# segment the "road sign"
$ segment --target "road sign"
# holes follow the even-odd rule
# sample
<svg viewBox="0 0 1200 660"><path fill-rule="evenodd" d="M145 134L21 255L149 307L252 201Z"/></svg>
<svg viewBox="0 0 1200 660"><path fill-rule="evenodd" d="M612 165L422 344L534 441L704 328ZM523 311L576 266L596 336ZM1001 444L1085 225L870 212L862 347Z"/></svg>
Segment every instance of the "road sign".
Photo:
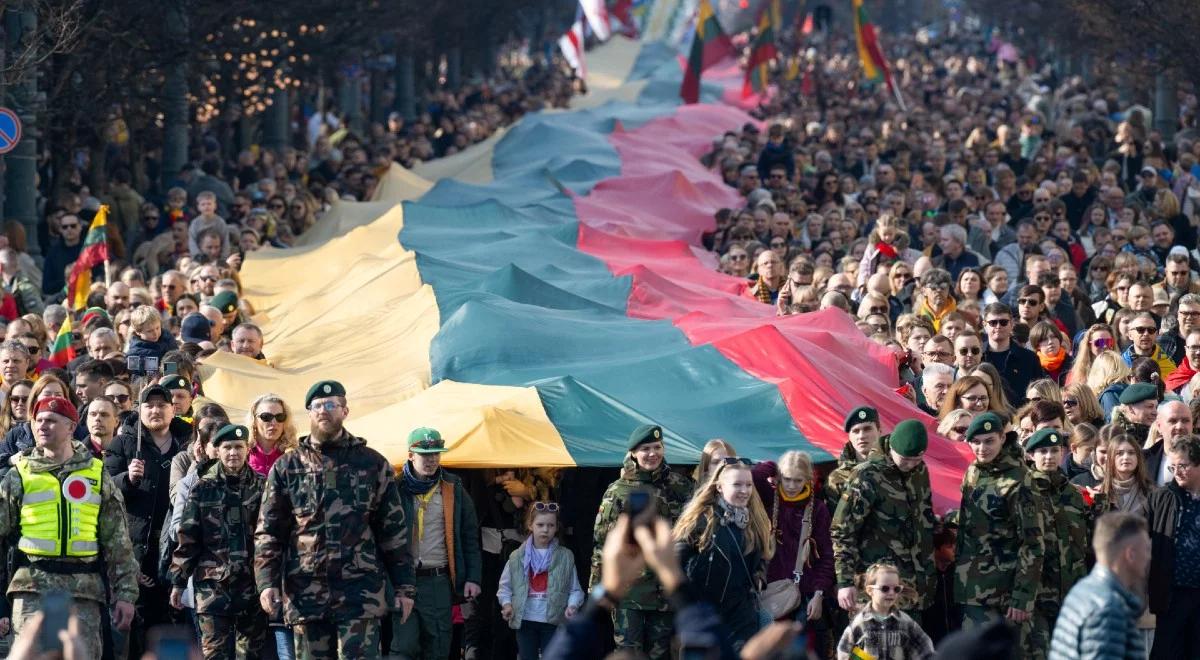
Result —
<svg viewBox="0 0 1200 660"><path fill-rule="evenodd" d="M14 111L8 108L0 108L0 155L8 153L14 149L21 139L22 133L22 128L20 120Z"/></svg>

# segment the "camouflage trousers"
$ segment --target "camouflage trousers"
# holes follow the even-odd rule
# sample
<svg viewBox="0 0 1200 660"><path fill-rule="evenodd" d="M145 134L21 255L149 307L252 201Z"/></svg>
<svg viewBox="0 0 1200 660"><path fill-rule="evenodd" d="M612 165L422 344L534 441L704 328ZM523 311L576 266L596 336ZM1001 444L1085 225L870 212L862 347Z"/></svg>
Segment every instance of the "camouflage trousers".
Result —
<svg viewBox="0 0 1200 660"><path fill-rule="evenodd" d="M381 627L379 619L354 619L343 621L309 621L293 626L296 660L377 660L380 656L380 641Z"/></svg>
<svg viewBox="0 0 1200 660"><path fill-rule="evenodd" d="M204 614L198 613L196 617L201 643L202 654L205 659L231 658L244 656L245 660L257 660L262 657L266 636L266 622L264 613L257 607L252 607L251 611L235 616Z"/></svg>
<svg viewBox="0 0 1200 660"><path fill-rule="evenodd" d="M614 640L618 651L629 649L644 653L652 660L666 660L670 657L671 644L674 628L674 613L669 611L638 610L618 607L612 613L614 628Z"/></svg>
<svg viewBox="0 0 1200 660"><path fill-rule="evenodd" d="M393 633L391 653L409 660L444 660L449 656L453 633L452 610L452 587L448 576L417 576L415 580L417 593L413 610L406 622L400 623L401 613L395 610L390 617Z"/></svg>
<svg viewBox="0 0 1200 660"><path fill-rule="evenodd" d="M102 658L102 629L101 604L90 600L75 600L74 605L74 612L80 624L81 636L86 658ZM23 592L14 595L11 620L15 634L19 635L30 618L42 609L41 594Z"/></svg>
<svg viewBox="0 0 1200 660"><path fill-rule="evenodd" d="M1008 622L1005 616L1006 612L1000 612L993 608L976 605L964 605L960 606L963 614L962 631L969 631L976 630L996 621ZM1018 648L1025 648L1026 639L1030 632L1030 620L1020 624L1008 623L1016 628L1019 635Z"/></svg>
<svg viewBox="0 0 1200 660"><path fill-rule="evenodd" d="M1057 602L1040 601L1036 605L1031 617L1025 637L1022 657L1031 660L1043 660L1047 658L1054 628L1060 608Z"/></svg>

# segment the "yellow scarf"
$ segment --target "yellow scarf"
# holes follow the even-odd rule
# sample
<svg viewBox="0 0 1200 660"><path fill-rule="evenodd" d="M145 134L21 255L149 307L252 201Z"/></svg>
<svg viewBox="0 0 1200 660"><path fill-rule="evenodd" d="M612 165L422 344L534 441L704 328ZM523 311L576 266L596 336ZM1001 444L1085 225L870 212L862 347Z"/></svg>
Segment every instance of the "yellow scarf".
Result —
<svg viewBox="0 0 1200 660"><path fill-rule="evenodd" d="M946 305L941 310L935 311L930 307L927 301L923 298L922 299L918 315L927 317L931 320L936 332L940 332L940 327L942 320L946 316L952 312L956 311L956 300L952 297L948 297Z"/></svg>
<svg viewBox="0 0 1200 660"><path fill-rule="evenodd" d="M441 491L437 484L426 493L417 495L419 503L417 511L416 534L415 540L418 544L423 537L423 530L424 516L428 505L434 495Z"/></svg>
<svg viewBox="0 0 1200 660"><path fill-rule="evenodd" d="M790 503L794 503L802 501L809 497L812 491L811 484L806 484L796 496L792 497L788 497L780 485L778 488L779 496L782 501Z"/></svg>

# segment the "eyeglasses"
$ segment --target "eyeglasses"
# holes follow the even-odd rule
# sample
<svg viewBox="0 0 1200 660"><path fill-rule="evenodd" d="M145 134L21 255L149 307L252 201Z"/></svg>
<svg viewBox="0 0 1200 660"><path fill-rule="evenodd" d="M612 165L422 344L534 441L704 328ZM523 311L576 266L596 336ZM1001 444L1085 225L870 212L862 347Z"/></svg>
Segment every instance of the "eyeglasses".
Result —
<svg viewBox="0 0 1200 660"><path fill-rule="evenodd" d="M871 585L871 588L880 591L881 593L888 594L894 592L898 594L904 591L904 585L898 585L894 586L888 585Z"/></svg>
<svg viewBox="0 0 1200 660"><path fill-rule="evenodd" d="M989 396L985 394L986 395L964 395L960 397L962 401L973 405L979 403L985 403L989 402Z"/></svg>
<svg viewBox="0 0 1200 660"><path fill-rule="evenodd" d="M958 353L960 356L977 355L981 354L982 350L980 347L971 346L973 347L962 347L958 349Z"/></svg>
<svg viewBox="0 0 1200 660"><path fill-rule="evenodd" d="M543 502L539 501L532 504L535 511L544 511L554 513L558 512L560 508L559 504L554 502Z"/></svg>
<svg viewBox="0 0 1200 660"><path fill-rule="evenodd" d="M1109 267L1105 266L1098 265L1096 266L1092 266L1089 270L1100 273L1105 273L1110 271Z"/></svg>
<svg viewBox="0 0 1200 660"><path fill-rule="evenodd" d="M23 396L12 395L8 398L14 403L19 404L23 404L27 402L31 398L27 395Z"/></svg>
<svg viewBox="0 0 1200 660"><path fill-rule="evenodd" d="M1071 399L1064 399L1063 404L1064 408L1072 408L1078 406L1078 401Z"/></svg>
<svg viewBox="0 0 1200 660"><path fill-rule="evenodd" d="M1182 318L1187 318L1191 319L1200 318L1200 311L1190 311L1178 310L1177 315Z"/></svg>
<svg viewBox="0 0 1200 660"><path fill-rule="evenodd" d="M730 261L745 261L749 259L748 254L738 254L736 255L730 255Z"/></svg>
<svg viewBox="0 0 1200 660"><path fill-rule="evenodd" d="M201 275L196 278L197 281L202 281L207 282L212 281L216 281L216 278L210 275Z"/></svg>
<svg viewBox="0 0 1200 660"><path fill-rule="evenodd" d="M1190 352L1200 352L1200 345L1189 345L1185 347L1185 351Z"/></svg>
<svg viewBox="0 0 1200 660"><path fill-rule="evenodd" d="M1040 300L1037 299L1025 298L1018 299L1018 304L1022 306L1036 306L1040 304Z"/></svg>
<svg viewBox="0 0 1200 660"><path fill-rule="evenodd" d="M1158 328L1151 326L1142 326L1132 327L1129 328L1130 332L1141 334L1148 334L1156 332Z"/></svg>
<svg viewBox="0 0 1200 660"><path fill-rule="evenodd" d="M60 224L60 229L65 230L74 230L79 229L81 225L77 223L71 223L67 224Z"/></svg>
<svg viewBox="0 0 1200 660"><path fill-rule="evenodd" d="M127 403L132 397L128 394L118 394L116 395L110 395L110 399L111 398L122 404Z"/></svg>
<svg viewBox="0 0 1200 660"><path fill-rule="evenodd" d="M947 357L951 354L945 351L935 350L933 351L925 351L924 354L927 357L938 359Z"/></svg>
<svg viewBox="0 0 1200 660"><path fill-rule="evenodd" d="M955 426L950 429L951 432L960 435L965 435L968 429L968 426Z"/></svg>
<svg viewBox="0 0 1200 660"><path fill-rule="evenodd" d="M265 423L269 423L272 421L279 423L284 423L287 419L287 413L282 413L274 414L267 412L262 412L257 414L257 419Z"/></svg>
<svg viewBox="0 0 1200 660"><path fill-rule="evenodd" d="M1043 397L1034 395L1036 396L1027 396L1027 403L1035 403L1043 401Z"/></svg>
<svg viewBox="0 0 1200 660"><path fill-rule="evenodd" d="M892 279L901 280L906 282L914 279L910 273L897 273L892 276Z"/></svg>
<svg viewBox="0 0 1200 660"><path fill-rule="evenodd" d="M985 322L990 326L994 328L999 327L1005 327L1009 325L1011 319L990 319Z"/></svg>
<svg viewBox="0 0 1200 660"><path fill-rule="evenodd" d="M786 246L786 243L785 243L781 241L775 242L777 241L773 241L770 245L771 248L781 248Z"/></svg>
<svg viewBox="0 0 1200 660"><path fill-rule="evenodd" d="M319 403L315 403L309 406L309 410L314 412L319 411L331 412L340 408L342 404L332 401L327 401Z"/></svg>
<svg viewBox="0 0 1200 660"><path fill-rule="evenodd" d="M286 205L281 203L270 203L269 205L268 203L268 208L276 208L281 209L286 207Z"/></svg>
<svg viewBox="0 0 1200 660"><path fill-rule="evenodd" d="M1038 215L1034 217L1035 222L1036 221L1047 221L1051 219L1051 216L1045 215Z"/></svg>

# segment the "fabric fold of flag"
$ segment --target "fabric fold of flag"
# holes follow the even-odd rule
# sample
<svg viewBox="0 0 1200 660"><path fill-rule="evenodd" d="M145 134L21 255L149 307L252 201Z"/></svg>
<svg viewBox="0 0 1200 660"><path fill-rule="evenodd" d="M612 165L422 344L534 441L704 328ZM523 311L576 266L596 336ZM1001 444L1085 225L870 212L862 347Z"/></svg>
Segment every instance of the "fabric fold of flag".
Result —
<svg viewBox="0 0 1200 660"><path fill-rule="evenodd" d="M109 258L107 239L107 225L108 205L102 205L96 214L89 228L79 255L68 277L67 302L71 312L85 309L90 288L93 268L106 262Z"/></svg>
<svg viewBox="0 0 1200 660"><path fill-rule="evenodd" d="M680 92L683 101L690 104L699 102L701 73L734 52L732 42L721 27L709 0L700 0L696 17L694 34Z"/></svg>

